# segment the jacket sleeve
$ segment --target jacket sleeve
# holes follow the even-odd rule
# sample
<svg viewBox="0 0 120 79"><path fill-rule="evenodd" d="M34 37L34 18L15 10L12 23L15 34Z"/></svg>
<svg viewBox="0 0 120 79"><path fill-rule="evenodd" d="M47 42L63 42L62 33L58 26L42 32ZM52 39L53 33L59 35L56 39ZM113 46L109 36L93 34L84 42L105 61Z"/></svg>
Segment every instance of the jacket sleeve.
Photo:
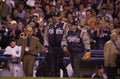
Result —
<svg viewBox="0 0 120 79"><path fill-rule="evenodd" d="M48 30L49 26L48 25L45 29L44 36L44 46L49 46L48 41Z"/></svg>
<svg viewBox="0 0 120 79"><path fill-rule="evenodd" d="M17 42L18 47L19 46L23 46L22 45L23 38L19 38Z"/></svg>
<svg viewBox="0 0 120 79"><path fill-rule="evenodd" d="M66 37L69 30L69 28L67 24L68 23L65 23L63 28L64 30L63 39L62 37L61 46L62 47L66 46L67 48L67 42Z"/></svg>
<svg viewBox="0 0 120 79"><path fill-rule="evenodd" d="M86 30L82 30L81 33L80 38L81 36L82 40L83 44L84 44L85 50L90 50L91 49L90 46L90 38Z"/></svg>
<svg viewBox="0 0 120 79"><path fill-rule="evenodd" d="M106 42L104 46L104 61L105 59L104 64L105 66L109 66L108 60L109 56L110 55L108 55L110 51L110 47L108 42Z"/></svg>
<svg viewBox="0 0 120 79"><path fill-rule="evenodd" d="M40 43L38 39L36 39L36 49L34 55L37 56L39 54L37 53L41 53L40 52L43 48L42 44Z"/></svg>

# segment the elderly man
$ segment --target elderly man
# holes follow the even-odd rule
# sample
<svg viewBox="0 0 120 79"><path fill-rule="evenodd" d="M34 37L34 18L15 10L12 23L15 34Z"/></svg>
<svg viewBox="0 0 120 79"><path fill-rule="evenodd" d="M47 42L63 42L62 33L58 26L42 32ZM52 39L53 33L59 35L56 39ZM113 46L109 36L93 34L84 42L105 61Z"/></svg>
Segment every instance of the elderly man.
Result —
<svg viewBox="0 0 120 79"><path fill-rule="evenodd" d="M116 75L116 59L118 51L117 48L118 43L117 42L117 38L118 36L116 32L112 32L111 35L111 39L105 43L104 48L104 65L106 68L108 78L110 78L115 79Z"/></svg>
<svg viewBox="0 0 120 79"><path fill-rule="evenodd" d="M33 36L32 37L33 30L31 26L27 26L26 29L26 35L24 38L23 36L19 39L17 44L21 46L22 46L22 51L20 59L23 63L23 69L26 77L27 76L33 76L33 68L36 56L37 56L40 51L41 49L42 51L42 46L40 42L39 43L39 39Z"/></svg>
<svg viewBox="0 0 120 79"><path fill-rule="evenodd" d="M82 30L78 29L78 22L74 20L69 24L71 24L70 29L67 33L63 36L62 43L61 42L64 52L70 52L71 65L72 65L73 70L74 74L73 72L73 77L80 77L80 66L79 68L80 64L80 58L83 56L84 52L87 52L86 55L84 55L83 59L85 60L89 60L90 58L90 39L86 31L84 30ZM88 52L89 56L87 54Z"/></svg>

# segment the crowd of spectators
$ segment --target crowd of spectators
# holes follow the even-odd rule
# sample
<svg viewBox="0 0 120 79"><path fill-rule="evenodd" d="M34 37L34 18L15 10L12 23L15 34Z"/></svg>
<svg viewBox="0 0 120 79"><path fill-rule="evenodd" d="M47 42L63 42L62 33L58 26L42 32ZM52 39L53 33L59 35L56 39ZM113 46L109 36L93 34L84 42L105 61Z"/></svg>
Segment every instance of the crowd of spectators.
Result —
<svg viewBox="0 0 120 79"><path fill-rule="evenodd" d="M14 37L14 38L18 39L21 33L25 31L25 28L27 24L31 25L34 29L34 36L38 37L39 38L41 43L43 44L43 40L44 28L45 27L51 23L53 19L53 15L55 12L59 12L61 17L61 20L69 24L69 22L73 20L74 18L79 24L78 28L85 28L88 32L89 35L91 39L91 49L103 49L105 42L109 40L110 38L110 34L113 29L118 29L120 26L120 20L119 22L120 16L120 10L119 12L120 6L120 0L77 0L21 0L23 1L17 0L1 0L0 3L0 47L3 49L9 44L5 41L9 41L9 39Z"/></svg>
<svg viewBox="0 0 120 79"><path fill-rule="evenodd" d="M1 0L0 3L0 46L3 50L8 44L9 39L14 37L14 38L18 39L21 33L25 31L25 28L27 24L31 25L34 29L34 36L38 37L39 38L41 43L43 44L43 40L44 28L45 27L50 24L53 20L53 15L55 12L59 12L61 17L61 20L69 24L69 22L73 20L74 18L79 24L78 28L85 28L88 32L89 35L91 39L91 49L103 49L105 42L109 40L110 38L110 34L113 29L118 29L120 26L120 21L119 23L120 15L120 10L119 12L120 6L120 1L118 0L75 0L21 0L23 1L17 0Z"/></svg>

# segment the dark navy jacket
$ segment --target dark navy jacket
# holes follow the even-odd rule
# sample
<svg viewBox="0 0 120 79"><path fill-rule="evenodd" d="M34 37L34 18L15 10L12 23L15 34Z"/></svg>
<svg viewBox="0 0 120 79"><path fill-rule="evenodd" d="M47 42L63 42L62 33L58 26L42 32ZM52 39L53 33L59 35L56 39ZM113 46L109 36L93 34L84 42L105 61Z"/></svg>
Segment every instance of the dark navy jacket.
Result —
<svg viewBox="0 0 120 79"><path fill-rule="evenodd" d="M84 52L84 47L81 37L80 39L81 30L77 29L75 30L77 31L72 32L74 31L68 31L67 38L68 50L71 52L76 52L77 53Z"/></svg>
<svg viewBox="0 0 120 79"><path fill-rule="evenodd" d="M56 47L57 45L57 47L61 46L61 42L63 37L64 32L63 25L64 27L64 23L61 22L60 21L56 27L55 26L52 22L52 24L50 24L48 31L48 39L49 45L54 47L55 46Z"/></svg>

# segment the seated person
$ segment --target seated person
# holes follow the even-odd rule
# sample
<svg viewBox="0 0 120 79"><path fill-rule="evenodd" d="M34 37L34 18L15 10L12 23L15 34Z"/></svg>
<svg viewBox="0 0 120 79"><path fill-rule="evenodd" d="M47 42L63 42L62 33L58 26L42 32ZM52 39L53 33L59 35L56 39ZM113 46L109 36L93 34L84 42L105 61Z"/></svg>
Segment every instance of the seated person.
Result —
<svg viewBox="0 0 120 79"><path fill-rule="evenodd" d="M8 65L10 70L11 75L16 77L20 76L24 76L23 71L21 64L21 62L19 62L19 58L21 54L21 47L16 45L16 40L15 39L11 39L9 44L11 44L5 48L4 56L5 55L11 55L11 60L8 61Z"/></svg>
<svg viewBox="0 0 120 79"><path fill-rule="evenodd" d="M99 78L107 79L107 74L105 73L104 66L102 65L98 65L96 69L97 69L95 73L94 74L93 73L91 77L92 79Z"/></svg>

